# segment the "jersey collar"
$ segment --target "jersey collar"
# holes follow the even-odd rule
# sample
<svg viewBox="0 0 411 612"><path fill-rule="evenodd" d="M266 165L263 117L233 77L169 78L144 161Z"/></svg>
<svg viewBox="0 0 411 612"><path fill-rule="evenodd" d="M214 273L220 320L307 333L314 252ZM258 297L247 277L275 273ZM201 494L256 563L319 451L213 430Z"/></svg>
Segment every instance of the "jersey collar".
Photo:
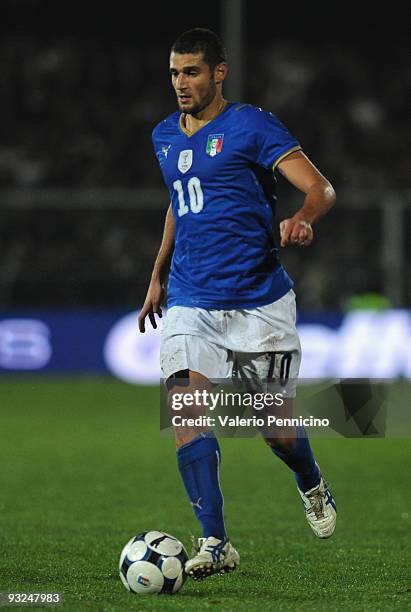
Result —
<svg viewBox="0 0 411 612"><path fill-rule="evenodd" d="M198 133L206 127L212 123L218 120L225 112L232 103L226 102L225 106L221 110L217 115L210 120L203 124L199 129L194 132L189 132L185 127L183 121L185 113L181 113L179 119L179 128L182 133L188 138L190 138Z"/></svg>

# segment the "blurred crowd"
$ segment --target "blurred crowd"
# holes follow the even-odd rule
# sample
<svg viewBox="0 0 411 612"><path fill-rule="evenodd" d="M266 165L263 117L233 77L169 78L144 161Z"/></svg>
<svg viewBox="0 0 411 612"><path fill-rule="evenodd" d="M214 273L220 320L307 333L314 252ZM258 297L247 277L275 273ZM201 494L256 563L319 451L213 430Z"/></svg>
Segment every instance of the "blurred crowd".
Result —
<svg viewBox="0 0 411 612"><path fill-rule="evenodd" d="M0 104L2 120L2 136L0 144L0 187L28 187L60 186L75 187L110 186L133 187L150 186L159 182L159 175L151 149L151 129L162 117L175 110L175 101L168 81L167 48L154 46L148 54L139 45L105 47L101 42L64 40L46 42L14 35L2 38L0 45L0 66L3 88ZM304 148L328 173L339 186L359 187L400 188L407 184L411 153L404 133L410 101L410 72L406 62L406 48L399 39L387 57L385 50L350 47L341 50L339 43L328 43L318 48L293 41L250 46L247 55L244 99L277 114L301 142Z"/></svg>
<svg viewBox="0 0 411 612"><path fill-rule="evenodd" d="M2 137L0 141L0 189L69 188L148 188L161 186L161 177L151 145L151 129L160 119L175 110L175 101L168 81L167 48L153 45L149 54L139 42L105 46L98 40L51 39L47 41L15 33L1 37L0 50ZM293 40L248 45L244 99L275 113L288 127L338 191L370 190L378 195L407 188L411 154L407 141L406 123L411 74L406 64L406 42L400 37L386 50L328 42L320 48ZM162 210L103 210L105 211L9 210L0 213L0 306L55 305L107 305L138 306L142 302L151 267L160 241L164 214ZM350 211L337 211L319 227L319 239L308 258L291 251L284 257L300 292L300 307L308 309L340 308L352 292L381 291L381 275L376 238L382 229L379 208L357 215L354 228ZM364 236L364 229L378 221L373 237Z"/></svg>
<svg viewBox="0 0 411 612"><path fill-rule="evenodd" d="M99 43L59 41L47 43L16 37L3 39L0 48L0 63L4 92L0 99L0 108L3 121L3 136L0 148L0 187L81 187L106 186L139 187L159 181L151 150L151 130L163 113L162 80L159 76L167 73L164 57L155 62L155 53L143 66L143 53L141 49L116 47L106 48Z"/></svg>
<svg viewBox="0 0 411 612"><path fill-rule="evenodd" d="M0 217L0 248L2 255L0 262L0 310L14 306L21 307L126 307L132 309L142 306L150 277L152 265L160 243L165 210L79 210L22 209L3 211ZM380 293L383 285L379 255L382 231L382 218L378 211L370 210L358 211L355 224L345 210L336 208L334 212L325 217L315 230L315 241L308 251L296 248L288 248L281 251L282 262L295 282L299 309L303 311L342 310L353 295L369 292ZM363 233L366 226L373 227L373 232Z"/></svg>
<svg viewBox="0 0 411 612"><path fill-rule="evenodd" d="M401 189L410 186L409 173L411 154L407 143L410 130L408 117L411 100L411 71L406 58L408 42L400 37L394 40L388 39L389 49L384 44L377 48L365 40L361 43L329 41L318 47L305 43L281 41L264 46L255 53L253 64L256 68L249 94L254 103L274 111L284 121L300 140L304 148L327 173L339 189Z"/></svg>
<svg viewBox="0 0 411 612"><path fill-rule="evenodd" d="M21 307L126 307L137 308L144 296L155 251L159 246L163 216L162 211L92 210L9 209L1 213L0 222L0 310L14 306Z"/></svg>

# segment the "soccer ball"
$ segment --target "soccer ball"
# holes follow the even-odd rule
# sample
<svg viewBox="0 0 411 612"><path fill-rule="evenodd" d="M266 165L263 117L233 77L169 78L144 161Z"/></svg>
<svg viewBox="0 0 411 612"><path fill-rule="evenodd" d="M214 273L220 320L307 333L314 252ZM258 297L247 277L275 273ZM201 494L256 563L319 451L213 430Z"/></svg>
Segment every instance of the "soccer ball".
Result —
<svg viewBox="0 0 411 612"><path fill-rule="evenodd" d="M144 532L130 539L121 552L119 564L120 576L123 584L129 591L139 594L148 594L163 593L172 594L177 592L183 584L186 578L184 567L185 563L188 559L188 554L182 543L174 537L164 532L152 530Z"/></svg>

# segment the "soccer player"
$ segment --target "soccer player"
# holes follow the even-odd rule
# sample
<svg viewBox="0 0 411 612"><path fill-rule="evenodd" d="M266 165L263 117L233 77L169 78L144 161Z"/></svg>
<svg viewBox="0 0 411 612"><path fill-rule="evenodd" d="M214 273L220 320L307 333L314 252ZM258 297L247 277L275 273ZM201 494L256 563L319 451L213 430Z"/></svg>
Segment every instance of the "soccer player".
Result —
<svg viewBox="0 0 411 612"><path fill-rule="evenodd" d="M292 282L280 263L273 236L275 197L275 170L305 195L299 212L280 223L281 246L309 247L313 239L312 224L329 210L336 198L330 183L308 159L297 141L274 115L252 105L224 100L222 86L228 70L225 49L218 36L210 30L196 28L180 35L172 46L170 57L171 82L176 94L179 110L160 122L153 131L153 145L172 201L166 216L162 243L154 267L146 298L139 316L139 330L145 332L145 317L156 328L155 314L160 316L165 280L168 273L168 312L161 330L161 368L170 393L192 393L194 389L210 389L213 380L229 378L235 365L247 377L262 380L279 372L285 357L289 381L297 378L301 356L300 344L295 325L295 296ZM223 499L219 481L220 447L214 434L208 427L175 427L178 465L187 493L202 530L194 556L186 563L186 572L198 580L217 572L231 571L239 565L240 556L228 539L223 516ZM328 538L335 530L336 510L333 498L315 460L304 428L291 427L281 433L267 436L265 440L275 454L293 471L309 525L317 537ZM191 416L198 416L198 407L192 407Z"/></svg>

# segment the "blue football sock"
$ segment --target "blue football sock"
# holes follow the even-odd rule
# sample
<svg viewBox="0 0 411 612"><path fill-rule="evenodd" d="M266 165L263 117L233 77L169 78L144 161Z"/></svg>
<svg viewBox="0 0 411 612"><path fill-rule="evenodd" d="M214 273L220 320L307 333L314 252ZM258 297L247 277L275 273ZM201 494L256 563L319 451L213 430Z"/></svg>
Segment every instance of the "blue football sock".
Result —
<svg viewBox="0 0 411 612"><path fill-rule="evenodd" d="M319 484L320 480L320 472L318 466L316 465L306 431L304 427L297 427L296 437L296 445L292 451L284 453L272 448L272 451L289 467L294 471L298 488L303 492L306 492Z"/></svg>
<svg viewBox="0 0 411 612"><path fill-rule="evenodd" d="M203 532L203 537L213 536L222 540L227 539L223 515L223 498L219 481L220 450L217 440L211 431L198 436L177 450L178 466L189 498L196 516L202 526Z"/></svg>

